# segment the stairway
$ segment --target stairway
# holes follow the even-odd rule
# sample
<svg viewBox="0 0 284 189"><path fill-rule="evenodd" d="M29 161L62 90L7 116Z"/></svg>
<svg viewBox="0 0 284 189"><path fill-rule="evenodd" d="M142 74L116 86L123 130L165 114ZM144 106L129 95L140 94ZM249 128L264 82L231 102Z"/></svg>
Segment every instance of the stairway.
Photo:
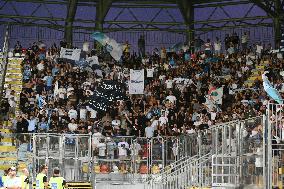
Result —
<svg viewBox="0 0 284 189"><path fill-rule="evenodd" d="M212 154L209 153L201 157L193 157L188 159L181 164L181 166L173 167L172 171L161 173L163 174L154 175L151 180L144 184L144 189L178 189L182 188L187 189L209 189L211 185L211 158Z"/></svg>
<svg viewBox="0 0 284 189"><path fill-rule="evenodd" d="M265 67L267 67L269 63L268 61L261 61L259 65L256 65L256 68L252 70L252 74L244 84L246 85L244 86L250 87L248 88L252 87L255 81L256 79L257 81L257 79L261 81L262 79L262 77L261 77L265 70Z"/></svg>
<svg viewBox="0 0 284 189"><path fill-rule="evenodd" d="M0 149L0 174L5 170L12 166L18 166L23 167L26 165L19 165L18 162L17 155L18 151L16 146L16 142L14 139L13 133L11 129L12 125L12 120L15 116L19 114L19 109L20 95L22 88L22 76L21 63L23 59L19 58L9 58L8 60L7 69L5 77L4 88L7 88L9 84L10 86L11 84L11 90L14 90L15 92L17 106L16 107L16 115L9 115L9 117L8 121L4 121L4 122L0 124L2 125L0 130L2 138L3 137L0 143L1 144Z"/></svg>

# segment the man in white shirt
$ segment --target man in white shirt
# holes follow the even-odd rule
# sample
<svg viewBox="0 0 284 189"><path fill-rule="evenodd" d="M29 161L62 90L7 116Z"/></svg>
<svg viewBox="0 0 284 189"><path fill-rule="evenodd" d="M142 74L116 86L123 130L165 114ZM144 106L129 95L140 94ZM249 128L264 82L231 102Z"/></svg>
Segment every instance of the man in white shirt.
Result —
<svg viewBox="0 0 284 189"><path fill-rule="evenodd" d="M243 50L247 49L248 39L247 31L246 33L245 31L241 39L242 47Z"/></svg>
<svg viewBox="0 0 284 189"><path fill-rule="evenodd" d="M4 188L7 189L22 189L21 180L20 178L16 176L16 169L15 167L11 167L8 171L8 176L5 182L4 183Z"/></svg>
<svg viewBox="0 0 284 189"><path fill-rule="evenodd" d="M214 43L214 51L215 55L219 56L221 53L221 43L218 37L216 37L216 41Z"/></svg>
<svg viewBox="0 0 284 189"><path fill-rule="evenodd" d="M85 106L82 106L80 109L80 119L85 121L87 118L87 110Z"/></svg>
<svg viewBox="0 0 284 189"><path fill-rule="evenodd" d="M66 97L67 90L62 86L58 89L58 95L59 99L65 99Z"/></svg>
<svg viewBox="0 0 284 189"><path fill-rule="evenodd" d="M166 112L164 111L162 111L162 114L160 118L159 119L160 125L166 125L168 123L168 119L166 115Z"/></svg>
<svg viewBox="0 0 284 189"><path fill-rule="evenodd" d="M154 127L151 126L150 122L148 122L148 125L145 129L145 136L148 138L152 138L154 135Z"/></svg>
<svg viewBox="0 0 284 189"><path fill-rule="evenodd" d="M256 46L256 54L259 60L259 58L261 58L262 51L263 49L263 45L262 47L261 43L257 43Z"/></svg>
<svg viewBox="0 0 284 189"><path fill-rule="evenodd" d="M75 119L76 121L77 117L77 113L78 114L76 110L73 108L68 111L68 115L70 119L71 121L71 119Z"/></svg>
<svg viewBox="0 0 284 189"><path fill-rule="evenodd" d="M122 138L121 142L118 143L118 154L120 159L125 159L127 156L127 151L129 148L129 144L124 140L126 139Z"/></svg>
<svg viewBox="0 0 284 189"><path fill-rule="evenodd" d="M103 158L103 160L106 156L106 145L103 139L101 139L97 146L99 153L99 158Z"/></svg>
<svg viewBox="0 0 284 189"><path fill-rule="evenodd" d="M166 100L169 100L172 104L176 104L176 100L177 100L175 96L173 95L172 91L170 91L168 97L167 95Z"/></svg>
<svg viewBox="0 0 284 189"><path fill-rule="evenodd" d="M173 81L171 77L168 77L170 78L165 81L166 87L168 89L172 89L173 87Z"/></svg>
<svg viewBox="0 0 284 189"><path fill-rule="evenodd" d="M121 122L118 116L117 117L116 115L114 120L112 120L112 126L117 129L119 129L121 124Z"/></svg>
<svg viewBox="0 0 284 189"><path fill-rule="evenodd" d="M153 116L152 123L151 122L151 127L155 128L153 129L156 130L157 130L159 123L159 122L156 118L156 116Z"/></svg>

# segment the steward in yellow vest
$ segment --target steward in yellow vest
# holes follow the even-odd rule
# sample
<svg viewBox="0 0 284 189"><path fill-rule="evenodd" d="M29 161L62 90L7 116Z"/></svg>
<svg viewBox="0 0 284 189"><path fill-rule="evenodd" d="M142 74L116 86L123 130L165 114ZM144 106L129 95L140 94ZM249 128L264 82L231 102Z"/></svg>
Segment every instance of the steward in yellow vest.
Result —
<svg viewBox="0 0 284 189"><path fill-rule="evenodd" d="M30 188L29 185L30 184L29 179L29 173L27 169L25 167L22 171L22 175L20 177L22 185L21 183L22 187L22 189L29 189Z"/></svg>
<svg viewBox="0 0 284 189"><path fill-rule="evenodd" d="M40 172L36 177L36 189L47 189L48 187L48 182L47 177L46 175L48 171L48 167L46 165L42 165L40 168Z"/></svg>
<svg viewBox="0 0 284 189"><path fill-rule="evenodd" d="M50 189L64 189L64 187L67 188L66 182L64 178L60 176L60 172L59 168L54 168L53 175L50 179L49 181L49 185Z"/></svg>

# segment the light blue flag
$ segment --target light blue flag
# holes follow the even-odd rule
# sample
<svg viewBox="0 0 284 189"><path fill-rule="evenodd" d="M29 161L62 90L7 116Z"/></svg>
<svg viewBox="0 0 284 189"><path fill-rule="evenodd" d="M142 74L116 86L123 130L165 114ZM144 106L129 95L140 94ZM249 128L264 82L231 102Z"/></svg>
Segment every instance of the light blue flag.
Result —
<svg viewBox="0 0 284 189"><path fill-rule="evenodd" d="M92 38L100 43L104 46L105 46L107 50L113 58L117 61L119 61L120 60L123 53L123 49L122 45L118 43L113 39L110 38L106 35L100 32L95 32L92 34Z"/></svg>
<svg viewBox="0 0 284 189"><path fill-rule="evenodd" d="M279 92L273 87L268 79L269 78L265 75L269 72L266 71L262 74L263 84L264 89L269 96L278 103L281 104L283 103L283 100Z"/></svg>

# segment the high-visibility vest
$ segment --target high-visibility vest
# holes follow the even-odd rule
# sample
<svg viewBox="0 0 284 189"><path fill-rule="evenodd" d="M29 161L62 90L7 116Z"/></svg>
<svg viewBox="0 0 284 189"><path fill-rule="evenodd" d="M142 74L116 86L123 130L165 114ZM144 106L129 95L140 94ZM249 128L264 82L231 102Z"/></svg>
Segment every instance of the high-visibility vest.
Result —
<svg viewBox="0 0 284 189"><path fill-rule="evenodd" d="M49 183L49 187L52 189L63 189L63 184L64 178L62 177L51 177Z"/></svg>
<svg viewBox="0 0 284 189"><path fill-rule="evenodd" d="M36 178L36 189L44 189L45 188L44 184L43 179L46 175L42 173L39 173Z"/></svg>
<svg viewBox="0 0 284 189"><path fill-rule="evenodd" d="M27 177L28 176L22 175L20 177L21 181L22 189L29 189L29 183L25 182L25 181Z"/></svg>
<svg viewBox="0 0 284 189"><path fill-rule="evenodd" d="M8 177L9 176L2 176L2 180L3 184L4 185Z"/></svg>

